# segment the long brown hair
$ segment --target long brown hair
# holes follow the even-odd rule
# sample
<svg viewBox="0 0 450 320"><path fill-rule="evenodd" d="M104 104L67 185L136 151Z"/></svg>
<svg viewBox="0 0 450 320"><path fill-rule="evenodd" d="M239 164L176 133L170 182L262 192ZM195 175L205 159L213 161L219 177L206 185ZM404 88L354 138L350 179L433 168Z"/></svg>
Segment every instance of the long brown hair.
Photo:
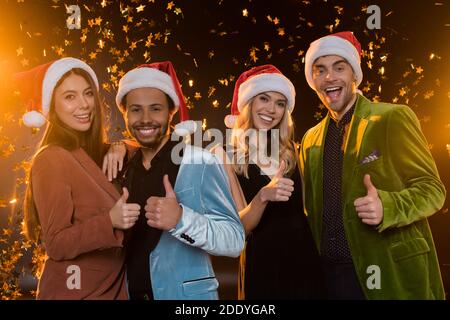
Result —
<svg viewBox="0 0 450 320"><path fill-rule="evenodd" d="M106 133L103 121L103 103L100 98L95 82L84 69L74 68L63 75L54 88L49 111L49 119L47 127L42 139L36 152L33 156L31 168L33 167L34 159L44 148L50 145L54 145L59 146L69 151L81 148L100 166L105 150ZM94 100L95 104L93 121L89 130L85 132L78 132L69 127L60 120L55 111L55 91L67 77L73 74L82 76L89 84L94 94ZM31 169L28 173L28 182L25 194L24 205L24 232L28 239L35 241L40 240L40 222L33 196L31 176Z"/></svg>

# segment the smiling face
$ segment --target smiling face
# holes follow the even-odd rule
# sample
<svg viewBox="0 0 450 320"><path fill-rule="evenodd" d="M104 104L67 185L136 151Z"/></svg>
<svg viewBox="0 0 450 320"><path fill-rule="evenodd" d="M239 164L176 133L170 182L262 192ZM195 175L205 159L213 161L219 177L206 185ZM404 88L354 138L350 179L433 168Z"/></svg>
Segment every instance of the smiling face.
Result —
<svg viewBox="0 0 450 320"><path fill-rule="evenodd" d="M83 76L76 74L69 74L54 91L54 102L56 115L65 125L74 130L82 132L88 131L91 127L95 112L94 113L95 105L94 88L91 87Z"/></svg>
<svg viewBox="0 0 450 320"><path fill-rule="evenodd" d="M130 91L125 97L126 119L127 128L129 132L143 147L150 148L157 148L165 136L169 134L169 127L173 114L173 107L169 104L169 99L165 93L158 89L154 88L139 88Z"/></svg>
<svg viewBox="0 0 450 320"><path fill-rule="evenodd" d="M287 106L287 100L284 95L277 92L265 92L255 96L252 100L251 105L251 112L252 120L253 124L256 129L265 129L269 130L277 126L281 121L286 110Z"/></svg>
<svg viewBox="0 0 450 320"><path fill-rule="evenodd" d="M353 70L349 63L342 57L335 55L321 56L314 62L312 76L316 90L316 92L322 102L327 108L335 119L340 119L351 107L356 99L356 82Z"/></svg>

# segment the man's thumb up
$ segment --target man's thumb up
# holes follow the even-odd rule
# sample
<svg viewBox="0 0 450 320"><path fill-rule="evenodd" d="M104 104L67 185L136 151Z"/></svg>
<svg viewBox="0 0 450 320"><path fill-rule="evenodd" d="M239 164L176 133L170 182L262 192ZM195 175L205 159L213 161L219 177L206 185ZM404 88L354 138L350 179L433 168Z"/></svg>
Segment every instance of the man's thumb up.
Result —
<svg viewBox="0 0 450 320"><path fill-rule="evenodd" d="M166 193L166 198L176 198L176 195L169 180L167 173L163 178L163 182Z"/></svg>
<svg viewBox="0 0 450 320"><path fill-rule="evenodd" d="M372 184L371 179L369 174L366 174L364 177L364 181L363 181L367 191L367 196L372 195L376 197L378 195L376 187Z"/></svg>

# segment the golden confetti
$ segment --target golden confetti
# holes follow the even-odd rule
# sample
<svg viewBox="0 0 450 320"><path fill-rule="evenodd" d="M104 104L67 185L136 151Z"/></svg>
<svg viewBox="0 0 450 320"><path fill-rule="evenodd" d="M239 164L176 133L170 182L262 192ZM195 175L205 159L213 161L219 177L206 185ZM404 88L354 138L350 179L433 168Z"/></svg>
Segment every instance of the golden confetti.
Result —
<svg viewBox="0 0 450 320"><path fill-rule="evenodd" d="M103 90L108 91L106 92L110 92L110 84L108 83L102 83L102 86Z"/></svg>
<svg viewBox="0 0 450 320"><path fill-rule="evenodd" d="M317 121L321 119L323 116L321 112L316 111L314 115L314 117Z"/></svg>
<svg viewBox="0 0 450 320"><path fill-rule="evenodd" d="M428 100L429 99L434 96L434 91L432 90L428 90L428 91L424 93L424 99Z"/></svg>
<svg viewBox="0 0 450 320"><path fill-rule="evenodd" d="M208 98L209 98L215 93L216 89L214 86L210 86L208 90Z"/></svg>
<svg viewBox="0 0 450 320"><path fill-rule="evenodd" d="M167 10L171 10L174 6L174 2L172 1L168 3L167 6Z"/></svg>
<svg viewBox="0 0 450 320"><path fill-rule="evenodd" d="M200 92L195 92L194 98L197 100L201 99L202 97Z"/></svg>
<svg viewBox="0 0 450 320"><path fill-rule="evenodd" d="M193 87L194 83L194 80L190 79L188 82L190 87Z"/></svg>
<svg viewBox="0 0 450 320"><path fill-rule="evenodd" d="M334 8L335 8L338 14L338 15L342 15L344 11L344 8L339 6L335 6Z"/></svg>
<svg viewBox="0 0 450 320"><path fill-rule="evenodd" d="M258 57L256 55L256 51L259 51L259 49L254 47L253 46L250 50L250 58L255 64L258 59Z"/></svg>
<svg viewBox="0 0 450 320"><path fill-rule="evenodd" d="M213 108L218 108L219 106L220 105L218 100L214 100L212 103Z"/></svg>
<svg viewBox="0 0 450 320"><path fill-rule="evenodd" d="M25 59L23 59L19 62L21 63L23 67L27 67L29 64L29 60L24 58Z"/></svg>
<svg viewBox="0 0 450 320"><path fill-rule="evenodd" d="M142 4L136 8L136 11L139 12L143 12L145 7L145 5L142 5Z"/></svg>
<svg viewBox="0 0 450 320"><path fill-rule="evenodd" d="M249 16L248 15L248 10L247 9L243 9L242 11L242 15L245 17Z"/></svg>
<svg viewBox="0 0 450 320"><path fill-rule="evenodd" d="M56 46L55 51L58 56L63 56L64 50L65 49L61 47L57 47Z"/></svg>
<svg viewBox="0 0 450 320"><path fill-rule="evenodd" d="M19 56L23 55L23 49L25 48L22 47L20 47L16 49L17 56Z"/></svg>

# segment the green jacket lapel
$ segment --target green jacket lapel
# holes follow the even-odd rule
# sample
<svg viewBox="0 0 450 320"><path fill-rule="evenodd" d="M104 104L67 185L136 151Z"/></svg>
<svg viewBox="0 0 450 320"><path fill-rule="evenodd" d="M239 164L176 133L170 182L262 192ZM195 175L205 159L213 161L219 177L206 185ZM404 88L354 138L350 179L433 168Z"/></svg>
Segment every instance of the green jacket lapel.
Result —
<svg viewBox="0 0 450 320"><path fill-rule="evenodd" d="M346 135L344 143L343 171L342 174L342 186L343 204L345 204L350 193L348 189L350 185L347 181L352 181L358 162L359 153L363 143L365 131L369 122L370 108L370 101L361 95L358 94L355 110L351 121L349 125L348 133Z"/></svg>

